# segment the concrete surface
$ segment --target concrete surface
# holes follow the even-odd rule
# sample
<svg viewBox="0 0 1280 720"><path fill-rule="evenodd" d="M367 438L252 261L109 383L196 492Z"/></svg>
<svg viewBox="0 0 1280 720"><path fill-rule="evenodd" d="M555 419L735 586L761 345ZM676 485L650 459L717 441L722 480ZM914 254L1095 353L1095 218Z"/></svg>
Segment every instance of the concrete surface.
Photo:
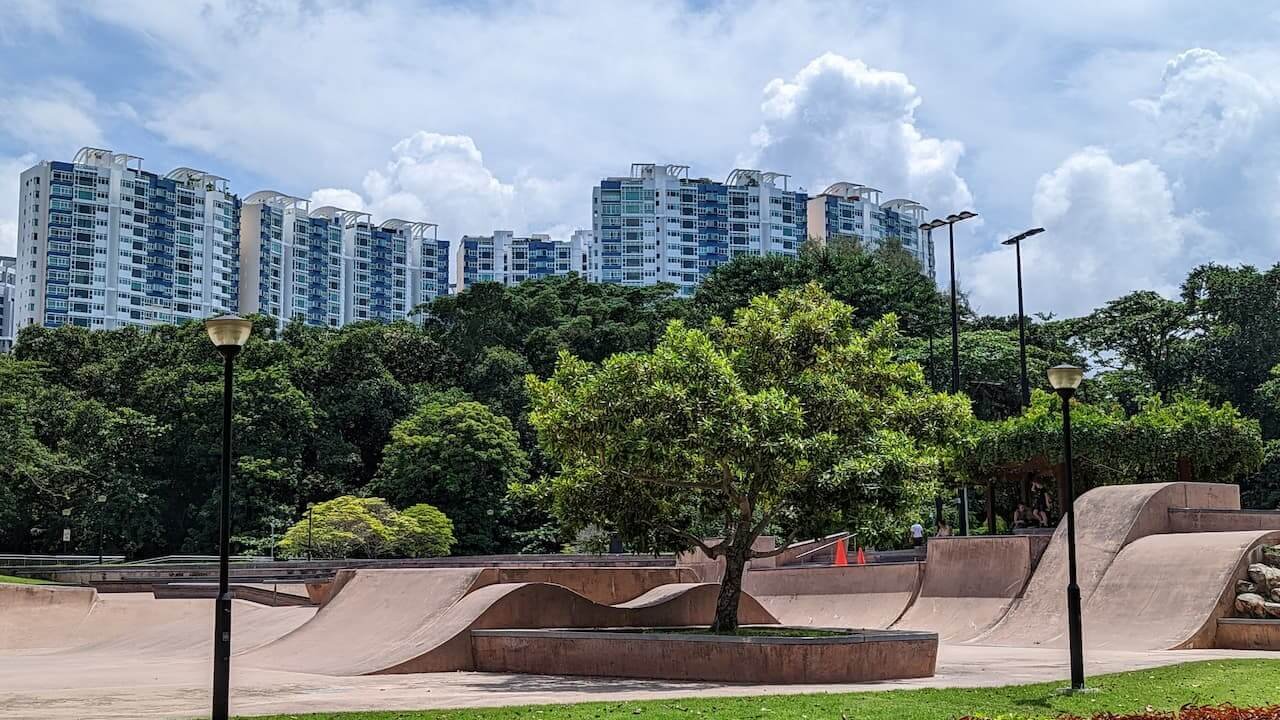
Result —
<svg viewBox="0 0 1280 720"><path fill-rule="evenodd" d="M1280 620L1241 618L1224 618L1217 621L1215 641L1217 647L1246 650L1259 650L1280 651Z"/></svg>
<svg viewBox="0 0 1280 720"><path fill-rule="evenodd" d="M782 568L749 571L744 579L744 590L752 595L783 624L805 626L863 628L888 628L905 612L920 588L923 566L919 563L897 563L877 565L852 565L841 567Z"/></svg>
<svg viewBox="0 0 1280 720"><path fill-rule="evenodd" d="M531 630L500 629L471 632L477 669L488 672L549 673L561 675L775 684L848 683L929 677L934 674L939 637L933 633L869 630L838 637L728 637L700 634L644 633L609 631Z"/></svg>
<svg viewBox="0 0 1280 720"><path fill-rule="evenodd" d="M930 631L938 634L943 641L962 642L976 638L1003 618L1026 585L1032 570L1032 542L1027 536L974 536L931 539L928 544L923 583L917 597L893 627L901 629Z"/></svg>
<svg viewBox="0 0 1280 720"><path fill-rule="evenodd" d="M940 649L934 678L847 685L750 685L478 673L474 672L343 677L304 674L251 668L233 657L231 706L234 713L248 715L320 711L389 710L496 706L524 704L820 692L850 692L921 687L979 687L1058 680L1068 677L1067 655L1059 649L982 647L944 644ZM0 655L0 718L7 720L62 720L208 717L211 657L155 662L128 655L112 658L74 653L51 655ZM1194 660L1233 657L1276 657L1268 653L1217 650L1135 653L1100 651L1086 655L1086 671L1091 674L1144 668ZM293 610L268 608L273 613Z"/></svg>

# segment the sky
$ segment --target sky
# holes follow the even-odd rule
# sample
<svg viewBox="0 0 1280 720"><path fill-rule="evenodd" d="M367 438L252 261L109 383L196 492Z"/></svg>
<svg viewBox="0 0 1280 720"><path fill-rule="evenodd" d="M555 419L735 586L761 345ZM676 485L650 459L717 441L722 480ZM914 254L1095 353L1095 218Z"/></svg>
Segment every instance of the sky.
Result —
<svg viewBox="0 0 1280 720"><path fill-rule="evenodd" d="M791 187L817 193L834 181L860 182L925 204L936 216L971 208L979 217L956 226L957 284L981 313L1015 312L1014 255L999 241L1032 226L1047 228L1023 249L1026 311L1073 317L1137 288L1175 295L1189 268L1210 261L1270 266L1280 259L1280 43L1280 3L1247 1L1078 0L1072 3L897 1L460 1L96 0L6 0L0 31L0 254L14 253L18 173L41 159L69 160L80 146L96 146L137 155L156 173L184 165L225 176L241 196L264 188L388 217L437 222L445 239L506 229L563 236L591 225L591 188L601 177L627 174L633 161L690 165L692 175L722 178L737 166L787 173ZM947 285L946 238L937 234L940 285Z"/></svg>

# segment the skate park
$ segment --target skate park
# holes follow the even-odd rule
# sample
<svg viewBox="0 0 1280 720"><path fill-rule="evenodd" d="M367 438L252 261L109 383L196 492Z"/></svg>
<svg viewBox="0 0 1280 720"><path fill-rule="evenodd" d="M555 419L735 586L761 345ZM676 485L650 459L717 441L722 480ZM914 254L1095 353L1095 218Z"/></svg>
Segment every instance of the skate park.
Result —
<svg viewBox="0 0 1280 720"><path fill-rule="evenodd" d="M737 642L760 664L791 669L766 682L739 673L736 684L710 671L726 662L718 652L689 642L667 643L657 664L632 634L596 630L706 625L714 614L719 568L693 555L623 560L543 559L540 566L513 557L470 568L457 558L446 567L353 567L325 573L293 567L271 583L249 572L232 580L242 591L234 604L232 708L237 713L473 706L599 699L930 686L967 686L1063 678L1066 666L1066 544L1061 527L1052 535L975 536L931 539L923 558L896 562L872 553L865 564L836 564L846 541L842 535L798 544L747 573L739 612L745 625L854 629L843 641L854 651L813 660L819 670L844 669L836 679L808 667L792 646ZM1075 505L1086 658L1091 673L1148 667L1201 658L1263 656L1280 649L1280 619L1237 617L1236 590L1266 546L1280 544L1280 513L1242 510L1233 484L1177 483L1099 487L1080 496ZM29 572L65 582L73 576L92 578L81 586L0 586L0 716L81 717L89 704L100 717L199 716L206 705L212 622L207 586L187 571L104 568L28 568ZM872 666L880 676L856 674Z"/></svg>

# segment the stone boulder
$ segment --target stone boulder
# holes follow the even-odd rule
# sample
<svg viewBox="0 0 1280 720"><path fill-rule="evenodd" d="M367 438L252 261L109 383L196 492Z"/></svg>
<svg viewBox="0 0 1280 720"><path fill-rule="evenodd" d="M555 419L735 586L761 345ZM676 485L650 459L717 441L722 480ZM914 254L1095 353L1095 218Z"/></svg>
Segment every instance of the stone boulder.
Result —
<svg viewBox="0 0 1280 720"><path fill-rule="evenodd" d="M1262 619L1269 617L1267 610L1267 602L1262 596L1255 593L1245 593L1237 596L1235 603L1235 609L1240 616Z"/></svg>
<svg viewBox="0 0 1280 720"><path fill-rule="evenodd" d="M1255 585L1257 593L1265 597L1270 596L1271 592L1280 588L1280 569L1261 563L1255 563L1248 566L1248 578Z"/></svg>
<svg viewBox="0 0 1280 720"><path fill-rule="evenodd" d="M1243 579L1237 581L1236 590L1237 595L1250 594L1259 594L1259 590L1255 584L1249 580Z"/></svg>

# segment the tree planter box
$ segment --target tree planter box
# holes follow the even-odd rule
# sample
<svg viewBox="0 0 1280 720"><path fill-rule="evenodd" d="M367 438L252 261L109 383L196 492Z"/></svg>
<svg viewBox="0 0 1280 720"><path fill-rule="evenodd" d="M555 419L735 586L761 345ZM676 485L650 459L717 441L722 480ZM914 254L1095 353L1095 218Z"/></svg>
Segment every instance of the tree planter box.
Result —
<svg viewBox="0 0 1280 720"><path fill-rule="evenodd" d="M767 684L847 683L933 676L935 670L938 640L937 633L904 631L855 630L846 635L819 637L726 636L619 630L514 629L510 630L473 630L471 636L477 671L615 677Z"/></svg>

